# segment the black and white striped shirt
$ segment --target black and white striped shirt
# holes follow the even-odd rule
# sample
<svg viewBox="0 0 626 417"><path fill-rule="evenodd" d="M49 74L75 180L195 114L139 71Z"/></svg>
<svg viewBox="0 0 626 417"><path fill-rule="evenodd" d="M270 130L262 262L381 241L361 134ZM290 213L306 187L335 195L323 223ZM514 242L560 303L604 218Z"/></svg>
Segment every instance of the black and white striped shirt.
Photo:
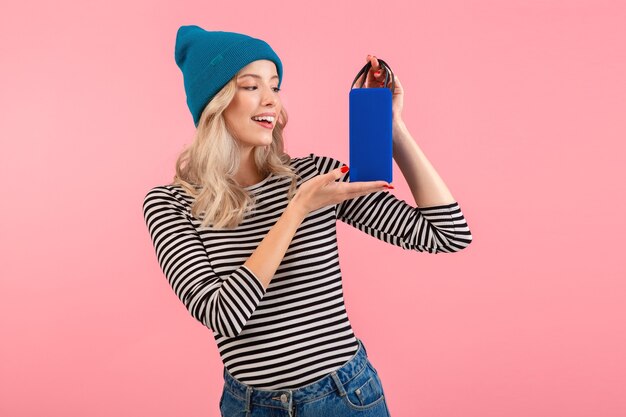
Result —
<svg viewBox="0 0 626 417"><path fill-rule="evenodd" d="M279 218L288 204L287 193L291 179L271 174L260 183L244 188L257 197L257 206L234 231L200 228L200 220L192 217L190 209L192 198L178 185L157 186L148 191L143 203L143 213L160 266L171 287L193 317L212 331L225 367L239 381L257 388L274 390L301 387L319 379L340 367L352 357L359 347L345 310L336 236L336 219L340 220L378 239L404 249L435 254L460 251L471 243L472 236L458 203L422 208L413 207L386 191L375 192L313 211L303 220L269 286L266 290L250 269L243 265ZM291 163L302 178L296 185L344 165L340 160L312 154L306 157L291 159ZM350 181L348 171L339 181Z"/></svg>

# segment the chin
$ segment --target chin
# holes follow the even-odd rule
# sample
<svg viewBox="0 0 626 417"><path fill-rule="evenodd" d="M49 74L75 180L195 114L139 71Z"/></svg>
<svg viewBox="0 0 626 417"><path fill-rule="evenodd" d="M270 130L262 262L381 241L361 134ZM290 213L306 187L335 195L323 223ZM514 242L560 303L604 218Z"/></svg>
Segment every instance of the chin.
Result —
<svg viewBox="0 0 626 417"><path fill-rule="evenodd" d="M270 133L267 138L266 140L263 140L261 146L266 146L271 144L273 140L273 137L271 133Z"/></svg>
<svg viewBox="0 0 626 417"><path fill-rule="evenodd" d="M244 141L238 140L241 145L254 147L259 146L266 146L270 145L273 141L273 137L270 131L268 135L267 133L262 136L258 135L258 134L247 138L249 139Z"/></svg>

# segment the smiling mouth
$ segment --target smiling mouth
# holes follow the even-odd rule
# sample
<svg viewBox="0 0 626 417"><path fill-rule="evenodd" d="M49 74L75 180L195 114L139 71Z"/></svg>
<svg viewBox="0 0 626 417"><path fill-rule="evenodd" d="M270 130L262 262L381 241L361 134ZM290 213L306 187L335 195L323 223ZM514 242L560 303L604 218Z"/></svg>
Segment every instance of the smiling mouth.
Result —
<svg viewBox="0 0 626 417"><path fill-rule="evenodd" d="M253 119L250 120L252 120L256 123L260 125L265 128L270 129L272 129L274 124L266 121L257 121Z"/></svg>

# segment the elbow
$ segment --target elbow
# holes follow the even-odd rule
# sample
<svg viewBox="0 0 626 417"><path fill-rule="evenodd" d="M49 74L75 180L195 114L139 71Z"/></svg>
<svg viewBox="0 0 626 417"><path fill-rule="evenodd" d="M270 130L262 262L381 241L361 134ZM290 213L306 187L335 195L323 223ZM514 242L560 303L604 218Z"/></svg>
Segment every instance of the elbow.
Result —
<svg viewBox="0 0 626 417"><path fill-rule="evenodd" d="M228 338L238 337L244 330L260 301L262 296L262 291L255 292L253 296L246 297L249 293L237 291L241 286L231 279L230 285L222 285L219 291L215 291L203 310L205 316L203 321L205 325L221 335ZM257 285L262 288L260 284Z"/></svg>
<svg viewBox="0 0 626 417"><path fill-rule="evenodd" d="M446 253L452 253L459 252L465 249L470 245L472 241L472 237L471 232L467 231L468 232L457 233L452 237L445 240L445 242L434 246L429 252L433 254Z"/></svg>
<svg viewBox="0 0 626 417"><path fill-rule="evenodd" d="M469 231L461 235L457 235L447 248L451 252L459 252L469 247L472 241L472 236Z"/></svg>
<svg viewBox="0 0 626 417"><path fill-rule="evenodd" d="M203 320L203 324L209 329L218 333L225 338L233 338L238 336L242 332L243 328L242 326L239 326L222 317L218 316L217 323L213 323L206 321L208 320Z"/></svg>
<svg viewBox="0 0 626 417"><path fill-rule="evenodd" d="M204 321L206 327L215 331L221 335L226 338L233 338L238 336L243 330L244 326L239 323L236 318L228 314L223 314L222 312L218 312L215 316L216 318L214 322L207 320Z"/></svg>
<svg viewBox="0 0 626 417"><path fill-rule="evenodd" d="M229 330L217 331L220 335L227 339L230 338L234 338L238 336L241 332L241 329L237 330Z"/></svg>
<svg viewBox="0 0 626 417"><path fill-rule="evenodd" d="M458 251L465 249L470 246L473 240L473 238L470 230L469 229L462 234L457 236L457 242L459 242L459 246L460 248Z"/></svg>

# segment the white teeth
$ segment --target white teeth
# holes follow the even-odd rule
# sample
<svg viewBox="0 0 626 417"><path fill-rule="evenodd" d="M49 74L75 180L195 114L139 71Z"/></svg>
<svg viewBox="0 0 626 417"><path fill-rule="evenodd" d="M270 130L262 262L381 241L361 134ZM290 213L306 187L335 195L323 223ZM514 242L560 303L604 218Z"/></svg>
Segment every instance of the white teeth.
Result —
<svg viewBox="0 0 626 417"><path fill-rule="evenodd" d="M260 117L253 117L253 120L264 120L269 122L272 123L274 122L274 117L270 116L262 116Z"/></svg>

